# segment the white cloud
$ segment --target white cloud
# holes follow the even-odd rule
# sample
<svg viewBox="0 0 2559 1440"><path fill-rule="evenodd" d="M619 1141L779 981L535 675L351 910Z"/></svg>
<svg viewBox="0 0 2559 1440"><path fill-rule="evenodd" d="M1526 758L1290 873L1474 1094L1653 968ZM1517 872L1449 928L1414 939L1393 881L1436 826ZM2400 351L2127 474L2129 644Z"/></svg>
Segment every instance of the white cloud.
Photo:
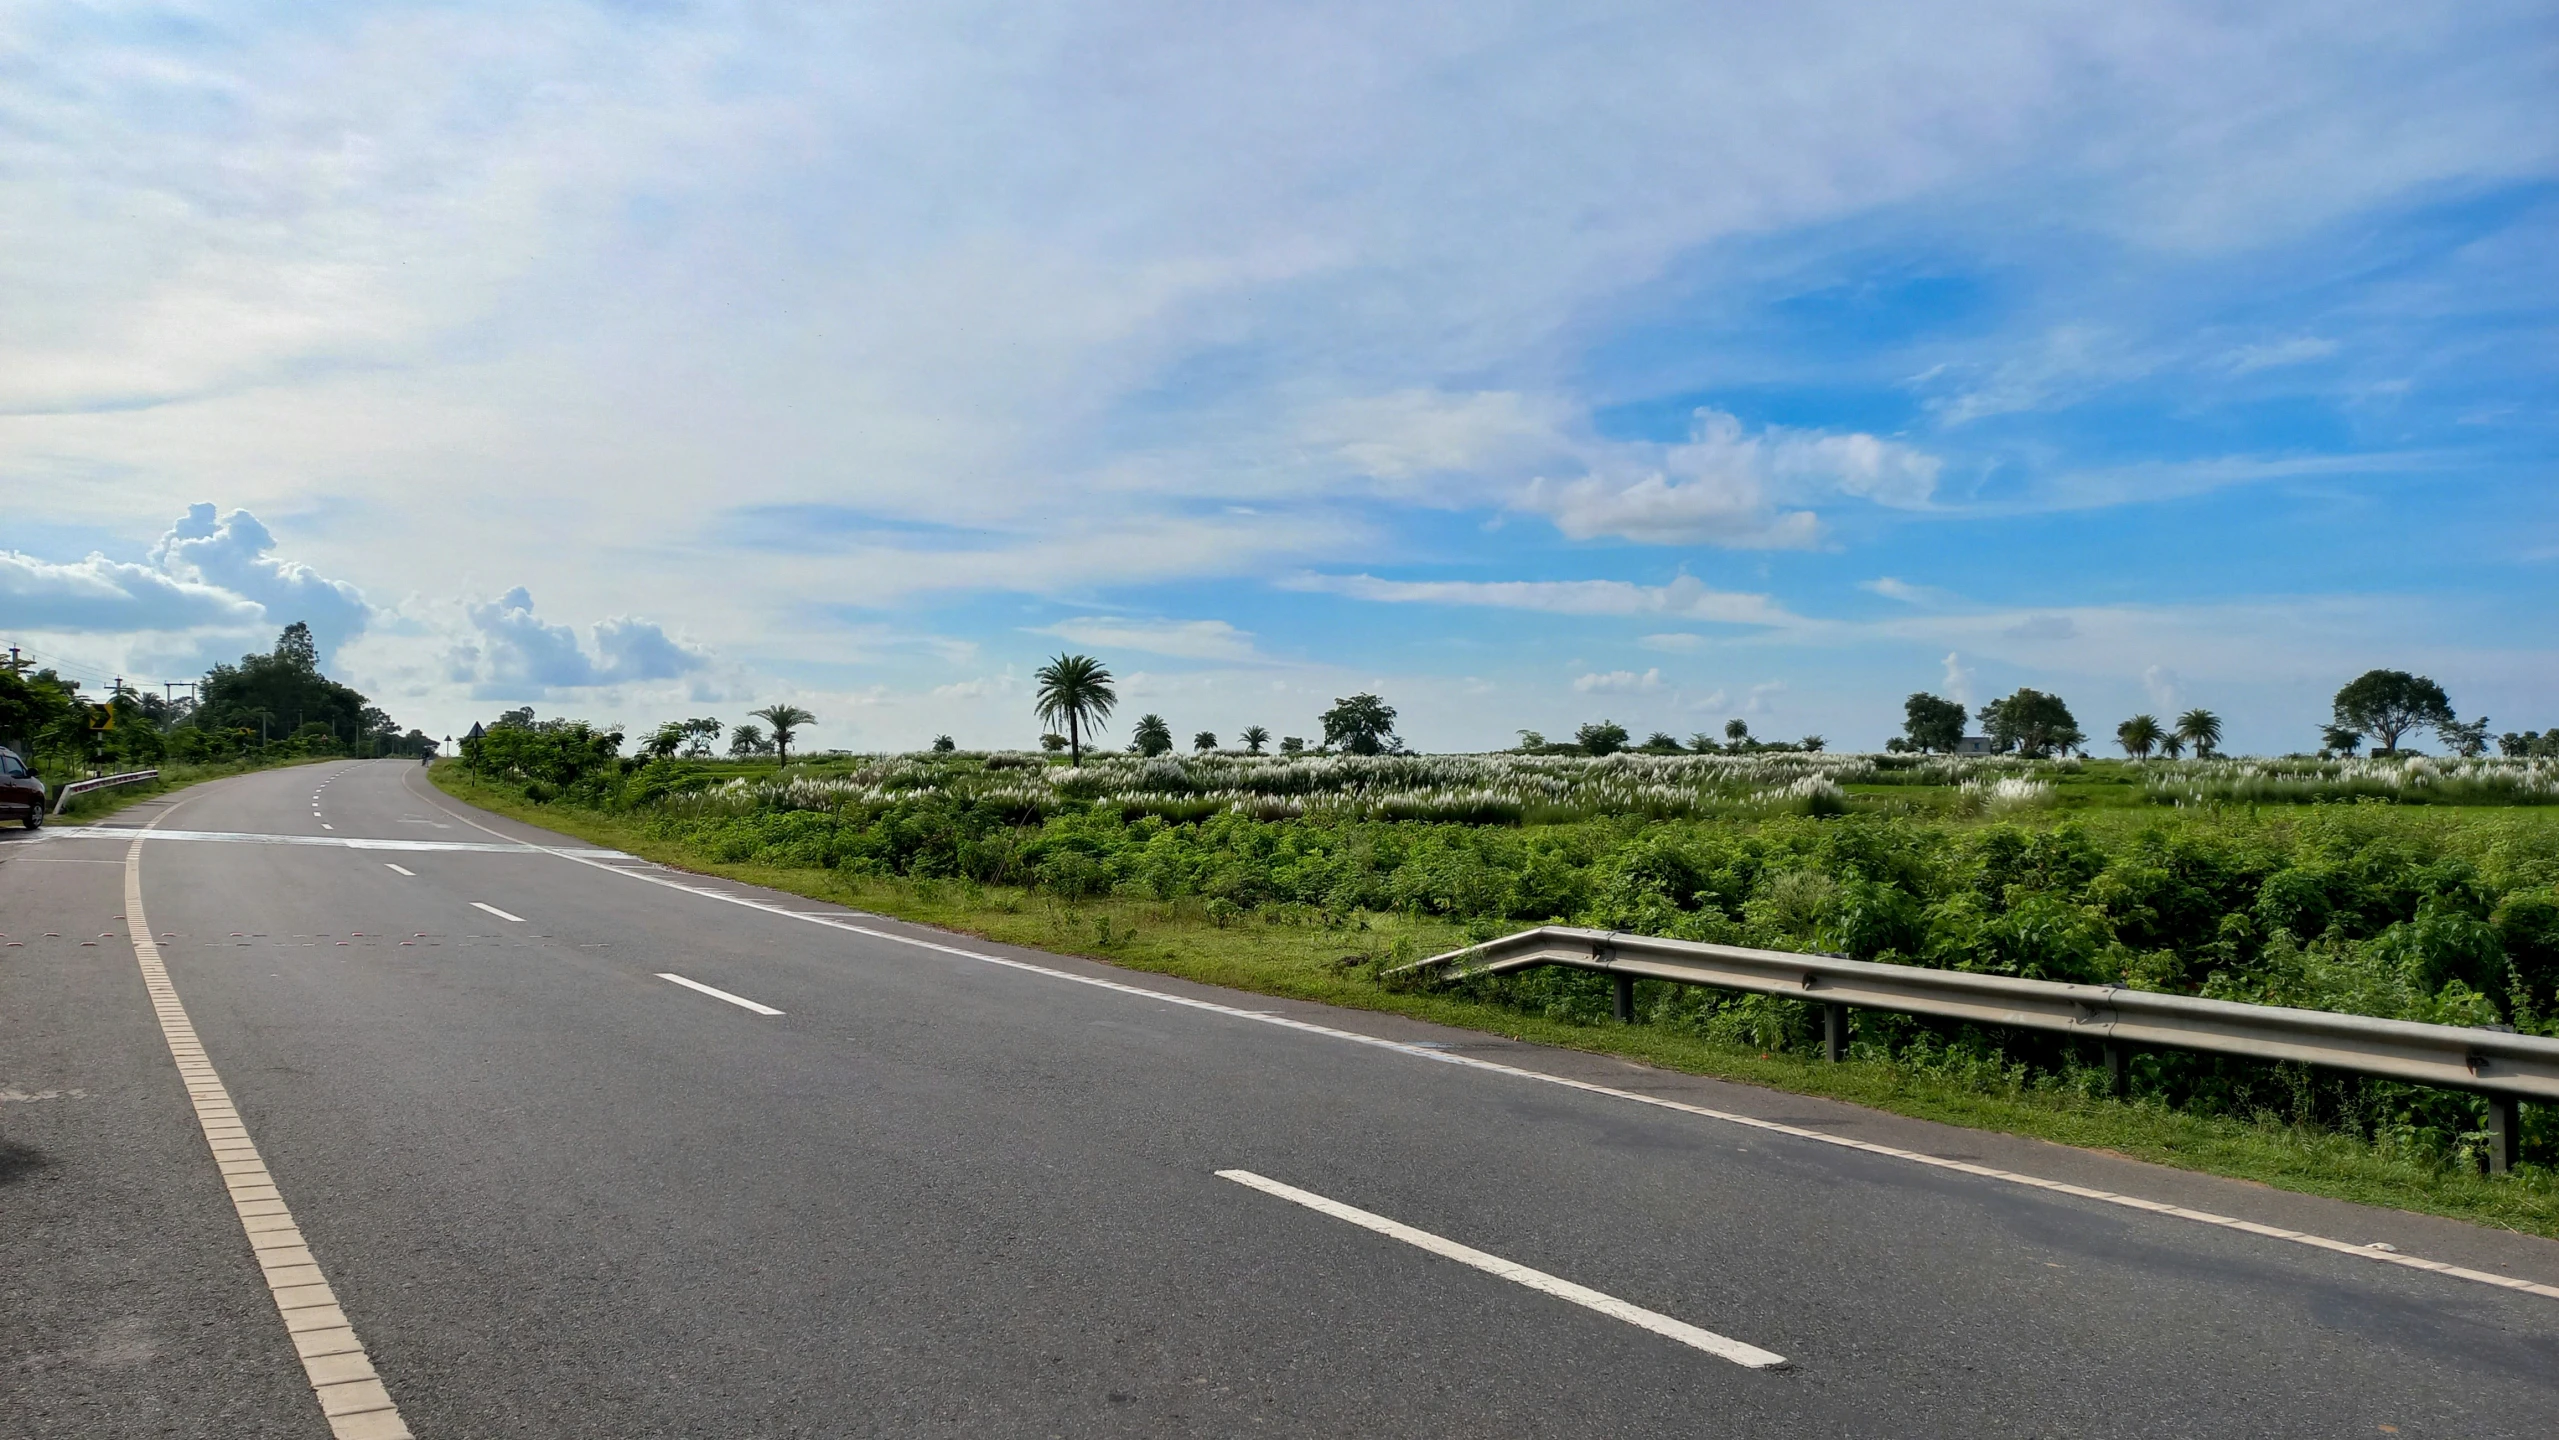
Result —
<svg viewBox="0 0 2559 1440"><path fill-rule="evenodd" d="M277 557L274 535L252 513L239 508L217 518L217 506L198 502L164 535L152 551L153 561L169 574L220 587L257 602L277 624L308 623L324 661L341 643L365 630L375 613L355 585L326 578L309 565Z"/></svg>
<svg viewBox="0 0 2559 1440"><path fill-rule="evenodd" d="M458 644L450 653L451 679L470 684L474 696L490 699L542 699L564 691L672 680L708 669L712 661L706 653L668 636L656 623L625 617L611 618L596 625L596 655L589 656L572 628L536 617L528 590L519 586L493 601L468 605L466 612L477 642Z"/></svg>
<svg viewBox="0 0 2559 1440"><path fill-rule="evenodd" d="M1493 607L1585 616L1666 616L1750 626L1795 627L1810 623L1786 611L1767 595L1713 590L1686 574L1662 586L1646 586L1615 580L1547 581L1392 581L1368 575L1305 574L1288 581L1289 587L1381 602Z"/></svg>
<svg viewBox="0 0 2559 1440"><path fill-rule="evenodd" d="M1105 617L1067 620L1033 631L1101 649L1123 649L1178 658L1214 661L1254 661L1262 658L1255 649L1252 635L1220 620L1176 621Z"/></svg>
<svg viewBox="0 0 2559 1440"><path fill-rule="evenodd" d="M71 564L53 563L12 551L0 551L0 594L12 626L64 633L178 631L212 628L233 629L262 624L265 611L254 602L214 585L173 577L158 568L113 561L98 553Z"/></svg>
<svg viewBox="0 0 2559 1440"><path fill-rule="evenodd" d="M2337 341L2323 337L2303 336L2284 340L2239 347L2224 356L2224 365L2233 375L2312 362L2335 354L2340 347Z"/></svg>
<svg viewBox="0 0 2559 1440"><path fill-rule="evenodd" d="M1648 649L1681 654L1694 653L1705 648L1708 643L1708 637L1688 632L1668 632L1641 636L1638 643Z"/></svg>
<svg viewBox="0 0 2559 1440"><path fill-rule="evenodd" d="M1974 672L1962 664L1959 653L1950 651L1943 659L1941 681L1946 697L1968 707L1972 706Z"/></svg>
<svg viewBox="0 0 2559 1440"><path fill-rule="evenodd" d="M1639 674L1629 670L1582 674L1571 683L1576 692L1587 694L1617 694L1654 692L1664 688L1659 668L1651 668Z"/></svg>
<svg viewBox="0 0 2559 1440"><path fill-rule="evenodd" d="M2164 711L2172 711L2177 707L2179 691L2177 673L2172 669L2156 664L2145 667L2142 673L2143 688L2153 704Z"/></svg>
<svg viewBox="0 0 2559 1440"><path fill-rule="evenodd" d="M1549 518L1568 536L1580 539L1606 536L1659 544L1709 543L1746 548L1802 548L1819 542L1822 527L1813 511L1781 509L1785 503L1846 495L1904 509L1926 505L1935 488L1941 462L1906 445L1867 434L1794 430L1772 426L1750 435L1735 415L1700 409L1687 442L1665 447L1619 446L1599 456L1592 472L1568 481L1533 479L1519 505Z"/></svg>
<svg viewBox="0 0 2559 1440"><path fill-rule="evenodd" d="M1946 605L1954 599L1949 593L1935 587L1913 584L1888 575L1869 581L1859 582L1859 588L1904 604L1924 607Z"/></svg>

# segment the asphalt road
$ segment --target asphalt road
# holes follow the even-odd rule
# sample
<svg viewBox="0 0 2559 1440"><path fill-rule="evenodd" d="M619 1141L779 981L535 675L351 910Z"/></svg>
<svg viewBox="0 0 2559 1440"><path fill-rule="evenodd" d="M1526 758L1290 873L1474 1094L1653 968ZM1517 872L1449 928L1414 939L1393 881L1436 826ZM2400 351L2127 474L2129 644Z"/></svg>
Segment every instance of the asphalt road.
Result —
<svg viewBox="0 0 2559 1440"><path fill-rule="evenodd" d="M2547 1435L2559 1430L2559 1300L1638 1102L1655 1095L2554 1283L2559 1246L1348 1012L1237 994L949 936L594 854L434 794L413 764L320 764L220 782L116 816L113 830L0 839L0 1436L325 1436L331 1433L190 1103L126 933L125 868L139 826L188 835L139 846L140 889L176 994L405 1426L420 1437L871 1435ZM1787 1359L1758 1369L1229 1178L1246 1170ZM670 973L781 1013L769 1015L661 977Z"/></svg>

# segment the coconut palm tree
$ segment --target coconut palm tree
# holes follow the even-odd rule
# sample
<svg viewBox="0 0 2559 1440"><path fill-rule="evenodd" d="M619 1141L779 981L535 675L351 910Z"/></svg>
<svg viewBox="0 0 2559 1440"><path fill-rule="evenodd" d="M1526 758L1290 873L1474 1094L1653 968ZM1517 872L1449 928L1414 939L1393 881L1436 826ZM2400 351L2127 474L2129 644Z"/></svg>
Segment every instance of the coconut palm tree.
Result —
<svg viewBox="0 0 2559 1440"><path fill-rule="evenodd" d="M817 716L801 707L785 703L777 703L750 713L755 717L765 720L771 726L773 743L781 763L787 764L789 745L796 730L815 723Z"/></svg>
<svg viewBox="0 0 2559 1440"><path fill-rule="evenodd" d="M2129 757L2138 760L2146 760L2158 746L2162 738L2162 728L2156 718L2147 714L2139 714L2120 724L2117 732L2118 742Z"/></svg>
<svg viewBox="0 0 2559 1440"><path fill-rule="evenodd" d="M1264 748L1270 738L1270 733L1265 726L1253 725L1242 731L1239 737L1244 744L1249 755L1259 756L1264 753Z"/></svg>
<svg viewBox="0 0 2559 1440"><path fill-rule="evenodd" d="M2196 708L2188 711L2179 718L2176 729L2177 737L2191 745L2199 759L2212 757L2221 741L2222 725L2219 717L2207 709Z"/></svg>
<svg viewBox="0 0 2559 1440"><path fill-rule="evenodd" d="M1042 722L1053 726L1062 720L1065 724L1072 764L1080 767L1081 741L1086 732L1097 729L1113 710L1117 699L1111 671L1091 656L1061 654L1035 672L1035 713Z"/></svg>
<svg viewBox="0 0 2559 1440"><path fill-rule="evenodd" d="M1200 731L1194 735L1193 745L1196 752L1205 753L1216 750L1218 743L1217 736L1212 731Z"/></svg>

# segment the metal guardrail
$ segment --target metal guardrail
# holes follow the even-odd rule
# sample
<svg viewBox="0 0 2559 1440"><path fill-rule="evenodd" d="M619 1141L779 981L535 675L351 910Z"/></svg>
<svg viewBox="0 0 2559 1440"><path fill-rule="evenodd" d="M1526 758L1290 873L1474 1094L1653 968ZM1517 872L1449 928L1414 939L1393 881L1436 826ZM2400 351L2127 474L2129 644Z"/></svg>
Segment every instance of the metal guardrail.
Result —
<svg viewBox="0 0 2559 1440"><path fill-rule="evenodd" d="M2099 1041L2118 1094L2126 1088L2129 1052L2136 1049L2175 1049L2324 1067L2488 1095L2491 1169L2502 1171L2512 1163L2519 1135L2517 1100L2559 1101L2559 1040L2488 1029L2430 1024L2138 991L2122 987L2051 982L1641 936L1551 925L1417 962L1397 973L1444 967L1459 978L1553 964L1614 975L1618 1019L1631 1020L1633 980L1647 978L1794 998L1824 1006L1826 1053L1835 1061L1846 1053L1848 1009L1871 1009L2043 1031Z"/></svg>
<svg viewBox="0 0 2559 1440"><path fill-rule="evenodd" d="M74 795L122 785L157 779L160 772L155 768L80 781L65 785L60 791L55 804L54 813L59 816Z"/></svg>

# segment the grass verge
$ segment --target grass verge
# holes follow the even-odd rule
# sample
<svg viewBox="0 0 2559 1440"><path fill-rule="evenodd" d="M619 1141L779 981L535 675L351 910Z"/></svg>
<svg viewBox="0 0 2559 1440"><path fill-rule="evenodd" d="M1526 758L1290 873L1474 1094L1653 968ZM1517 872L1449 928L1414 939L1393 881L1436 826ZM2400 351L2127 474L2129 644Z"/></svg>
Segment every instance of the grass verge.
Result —
<svg viewBox="0 0 2559 1440"><path fill-rule="evenodd" d="M1467 943L1460 925L1427 917L1375 914L1338 926L1245 919L1218 926L1198 903L1109 899L1069 905L1010 887L850 876L832 870L723 863L608 814L529 802L512 789L480 784L454 764L439 763L429 779L449 795L480 808L659 862L990 939L1262 994L1399 1014L1529 1042L1614 1055L1673 1070L1845 1101L1904 1116L2027 1136L2315 1195L2448 1217L2517 1232L2559 1239L2559 1174L2533 1166L2501 1179L2388 1153L2351 1136L2279 1123L2187 1114L2156 1103L2115 1101L2038 1088L1986 1088L1884 1062L1854 1059L1836 1064L1724 1045L1656 1026L1571 1023L1450 994L1392 988L1374 978L1379 959L1433 954Z"/></svg>

